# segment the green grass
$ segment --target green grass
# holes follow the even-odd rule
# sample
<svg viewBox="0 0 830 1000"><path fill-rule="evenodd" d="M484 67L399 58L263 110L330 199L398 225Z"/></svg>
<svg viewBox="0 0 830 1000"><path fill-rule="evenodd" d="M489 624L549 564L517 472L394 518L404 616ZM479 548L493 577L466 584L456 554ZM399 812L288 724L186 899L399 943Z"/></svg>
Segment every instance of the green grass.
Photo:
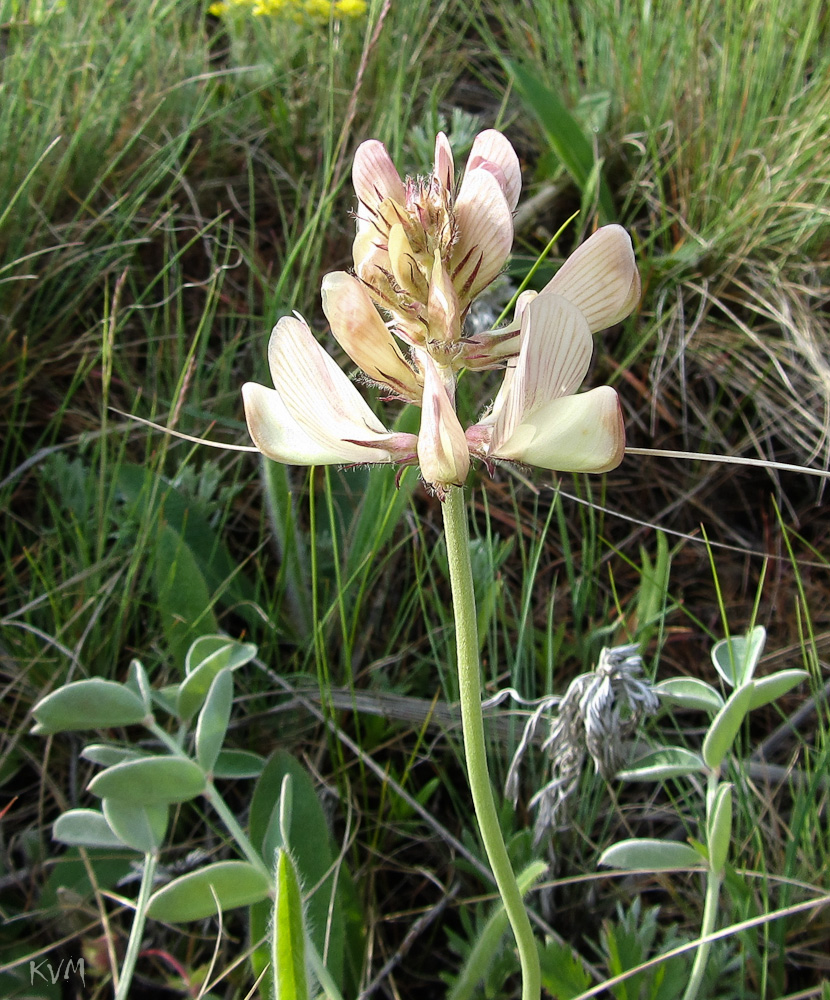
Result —
<svg viewBox="0 0 830 1000"><path fill-rule="evenodd" d="M441 989L467 952L463 936L491 910L458 916L491 888L443 839L446 829L479 856L456 731L443 735L428 724L431 701L456 699L451 614L438 507L407 472L398 491L392 469L318 472L262 465L256 455L203 449L131 422L108 407L225 443L247 444L239 388L246 379L266 381L266 336L278 317L296 308L321 332L320 276L349 265L353 230L350 158L362 138L383 138L403 171L426 171L436 122L445 121L462 148L477 127L503 127L522 157L527 198L553 183L554 195L520 230L511 273L521 274L583 198L506 76L505 59L520 63L559 97L595 147L619 220L633 232L645 290L638 316L600 339L591 384L612 380L623 397L630 443L826 465L830 400L828 313L830 20L818 0L779 6L749 2L678 4L450 3L373 4L368 20L319 25L214 19L194 0L87 3L53 11L0 0L0 145L0 400L7 426L0 442L0 674L4 702L0 808L6 805L1 880L3 962L21 962L75 930L88 945L103 933L99 909L106 904L117 939L129 924L104 898L73 899L69 924L57 916L58 850L49 825L67 803L85 803L86 770L70 737L32 738L27 712L46 691L80 676L125 677L131 657L141 658L155 683L180 677L180 650L206 625L258 643L262 663L301 690L330 687L373 698L386 717L325 710L362 751L355 753L255 669L240 677L233 733L237 747L293 750L340 796L331 808L375 944L366 982L401 948L393 979L402 997ZM766 665L809 668L818 697L827 642L827 525L819 479L633 456L602 481L476 472L469 501L486 692L513 685L527 698L563 689L608 644L648 638L646 660L659 678L679 672L713 679L707 653L725 618L734 634L748 627L763 569L757 617L770 630ZM680 822L695 836L695 803L679 785L668 794L633 786L610 790L586 774L569 830L558 840L546 900L553 903L550 925L602 978L615 967L608 950L655 903L683 941L698 934L703 890L692 877L642 878L640 914L617 914L615 881L594 872L603 847L631 833L660 835ZM827 717L824 702L772 762L797 765L809 782L777 790L736 775L735 879L724 894L723 926L827 892L826 820ZM828 920L824 909L730 936L713 954L712 998L819 997ZM209 962L212 939L149 927L152 943L194 972ZM530 755L518 814L504 813L517 865L530 861L526 804L545 771L544 759ZM804 690L754 715L743 746L748 753L805 699ZM659 718L651 735L698 745L700 719L682 712ZM251 981L227 939L218 958L228 996L245 996ZM649 591L658 527L666 530L672 569L662 602ZM427 921L403 950L406 932L458 885L441 924ZM553 250L556 263L595 222L588 212ZM222 847L201 819L186 833L190 846ZM171 979L169 966L146 958L143 972L156 987ZM478 411L493 389L463 385L464 405ZM719 606L699 525L711 539L722 597ZM108 995L105 966L90 975L96 995ZM494 780L504 779L508 748L492 757ZM511 996L511 980L493 982L494 996ZM401 795L423 796L426 817Z"/></svg>

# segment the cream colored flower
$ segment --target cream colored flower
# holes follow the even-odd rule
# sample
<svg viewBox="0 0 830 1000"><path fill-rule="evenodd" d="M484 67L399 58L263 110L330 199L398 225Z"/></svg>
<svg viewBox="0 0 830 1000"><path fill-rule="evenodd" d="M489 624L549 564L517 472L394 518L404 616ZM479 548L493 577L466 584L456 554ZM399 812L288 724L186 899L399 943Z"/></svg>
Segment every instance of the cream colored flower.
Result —
<svg viewBox="0 0 830 1000"><path fill-rule="evenodd" d="M562 296L547 292L531 302L521 314L519 354L514 364L506 369L503 383L490 412L466 433L471 452L484 460L503 459L563 472L606 472L616 467L624 456L625 434L617 393L612 387L603 386L578 395L574 394L587 373L593 349L590 327L581 309Z"/></svg>
<svg viewBox="0 0 830 1000"><path fill-rule="evenodd" d="M456 415L452 399L453 379L447 384L433 360L423 351L419 356L421 371L417 381L411 367L394 351L390 351L382 332L386 328L369 322L369 338L378 341L375 355L363 344L348 344L359 358L368 350L367 373L383 384L390 384L388 369L396 364L423 400L420 435L389 432L383 427L347 376L317 342L304 320L297 317L283 317L273 330L269 344L269 362L275 389L247 382L242 390L246 418L253 443L268 459L298 465L385 464L411 465L418 462L424 480L442 500L450 486L464 484L471 461L464 433ZM338 323L348 327L347 305L362 313L359 285L347 275L335 274L324 278L327 307Z"/></svg>
<svg viewBox="0 0 830 1000"><path fill-rule="evenodd" d="M394 433L386 430L365 402L352 382L317 342L303 319L283 316L274 328L269 344L269 365L275 388L271 389L255 383L246 383L242 388L246 419L253 443L268 458L288 464L315 465L378 463L414 463L417 441L415 435Z"/></svg>
<svg viewBox="0 0 830 1000"><path fill-rule="evenodd" d="M405 358L362 283L345 272L335 272L325 275L322 284L322 302L324 312L331 326L333 334L349 357L358 365L370 380L395 396L410 402L420 403L423 379Z"/></svg>
<svg viewBox="0 0 830 1000"><path fill-rule="evenodd" d="M421 473L425 481L433 485L438 496L443 499L447 487L453 485L460 486L464 484L470 467L470 454L464 431L455 412L454 401L450 394L454 392L454 381L450 379L449 384L445 381L439 368L427 353L421 355L424 371L424 387L422 416L417 449Z"/></svg>

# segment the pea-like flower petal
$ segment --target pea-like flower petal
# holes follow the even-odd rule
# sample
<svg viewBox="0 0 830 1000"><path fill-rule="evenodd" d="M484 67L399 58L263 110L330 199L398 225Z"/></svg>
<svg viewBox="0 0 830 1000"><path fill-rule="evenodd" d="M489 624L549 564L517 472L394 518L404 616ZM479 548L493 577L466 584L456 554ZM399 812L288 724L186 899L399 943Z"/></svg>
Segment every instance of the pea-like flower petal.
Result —
<svg viewBox="0 0 830 1000"><path fill-rule="evenodd" d="M454 160L451 147L448 138L443 132L439 132L436 137L433 176L443 189L451 192L454 182Z"/></svg>
<svg viewBox="0 0 830 1000"><path fill-rule="evenodd" d="M485 169L493 173L497 178L505 196L510 212L514 211L518 202L521 190L521 166L512 145L503 134L492 128L478 134L474 140L466 166L465 174L461 190L462 194L464 183L471 172L477 169Z"/></svg>
<svg viewBox="0 0 830 1000"><path fill-rule="evenodd" d="M592 338L583 314L562 297L546 296L533 301L522 316L522 346L515 367L505 382L495 404L494 438L496 442L506 442L525 418L544 406L552 399L570 395L578 388L587 373L593 350Z"/></svg>
<svg viewBox="0 0 830 1000"><path fill-rule="evenodd" d="M425 481L433 486L439 496L443 496L446 487L453 485L463 485L470 467L470 455L466 438L437 367L429 354L421 352L419 357L424 367L424 390L420 431L418 437L417 455L422 475Z"/></svg>
<svg viewBox="0 0 830 1000"><path fill-rule="evenodd" d="M498 275L505 263L512 247L513 239L512 213L499 178L490 170L480 168L467 172L455 206L458 240L453 248L450 269L461 303L465 306Z"/></svg>
<svg viewBox="0 0 830 1000"><path fill-rule="evenodd" d="M600 228L570 255L554 277L540 293L528 290L520 296L514 321L503 328L478 334L468 339L465 350L466 366L478 370L495 367L507 358L515 356L521 346L519 334L522 313L529 302L552 295L558 295L568 300L583 313L591 333L596 333L617 323L629 315L639 301L641 290L640 280L629 235L621 226L614 224Z"/></svg>
<svg viewBox="0 0 830 1000"><path fill-rule="evenodd" d="M561 295L579 308L585 316L592 333L608 328L629 315L640 299L641 285L630 236L621 226L614 224L600 228L571 254L540 295L555 294Z"/></svg>
<svg viewBox="0 0 830 1000"><path fill-rule="evenodd" d="M368 140L360 144L355 153L352 174L353 184L360 204L372 212L376 212L383 200L389 198L401 204L405 201L405 187L396 168L383 143L377 140Z"/></svg>
<svg viewBox="0 0 830 1000"><path fill-rule="evenodd" d="M616 467L623 458L625 443L624 429L617 394L611 387L601 387L580 395L573 395L587 373L592 353L592 340L588 324L581 310L563 297L549 293L538 297L522 313L521 346L515 366L507 368L503 384L489 414L466 432L468 443L473 452L487 459L505 459L563 472L605 472Z"/></svg>
<svg viewBox="0 0 830 1000"><path fill-rule="evenodd" d="M625 438L622 415L616 390L608 386L600 386L585 393L553 399L532 413L526 414L510 438L491 451L491 457L512 460L541 468L563 472L603 473L615 469L624 458Z"/></svg>
<svg viewBox="0 0 830 1000"><path fill-rule="evenodd" d="M269 344L269 362L275 389L247 382L242 389L246 418L252 440L262 453L276 461L300 465L389 462L400 460L407 443L386 430L362 398L354 385L318 343L303 320L284 316L273 330ZM414 436L408 436L410 454L414 449Z"/></svg>
<svg viewBox="0 0 830 1000"><path fill-rule="evenodd" d="M331 326L334 336L349 356L373 381L389 388L398 396L411 402L420 402L421 387L415 373L406 360L362 283L351 275L343 271L326 274L322 283L322 302L324 312Z"/></svg>

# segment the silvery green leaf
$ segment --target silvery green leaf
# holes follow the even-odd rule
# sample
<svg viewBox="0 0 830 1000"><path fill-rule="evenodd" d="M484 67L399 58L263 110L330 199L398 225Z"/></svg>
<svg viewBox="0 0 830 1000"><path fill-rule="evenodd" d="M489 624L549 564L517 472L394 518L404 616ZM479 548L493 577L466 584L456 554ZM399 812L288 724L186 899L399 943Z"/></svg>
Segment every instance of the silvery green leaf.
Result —
<svg viewBox="0 0 830 1000"><path fill-rule="evenodd" d="M629 781L643 781L662 780L667 778L705 771L706 767L703 760L699 755L680 747L665 747L654 751L637 760L631 767L619 773L618 778Z"/></svg>
<svg viewBox="0 0 830 1000"><path fill-rule="evenodd" d="M704 739L702 753L704 761L712 769L719 767L730 749L743 721L751 706L755 682L750 681L734 691L713 721Z"/></svg>
<svg viewBox="0 0 830 1000"><path fill-rule="evenodd" d="M226 667L234 669L247 663L256 655L257 647L251 643L241 643L221 635L206 635L198 638L191 644L186 655L185 664L185 671L188 676L205 663L210 662L214 668L213 674Z"/></svg>
<svg viewBox="0 0 830 1000"><path fill-rule="evenodd" d="M599 860L600 865L628 870L660 871L698 869L704 867L704 860L696 850L687 844L674 841L642 838L620 841L604 851Z"/></svg>
<svg viewBox="0 0 830 1000"><path fill-rule="evenodd" d="M145 669L139 660L133 659L130 664L128 675L127 684L141 697L148 715L152 714L152 689Z"/></svg>
<svg viewBox="0 0 830 1000"><path fill-rule="evenodd" d="M206 785L206 775L194 761L181 757L164 755L123 762L110 767L93 778L88 787L90 792L102 798L116 798L143 805L188 801L202 793Z"/></svg>
<svg viewBox="0 0 830 1000"><path fill-rule="evenodd" d="M725 783L718 786L708 811L707 820L707 836L710 865L713 872L721 872L725 864L730 844L732 823L732 784Z"/></svg>
<svg viewBox="0 0 830 1000"><path fill-rule="evenodd" d="M244 779L257 778L262 772L265 765L265 758L253 752L235 749L225 749L220 751L213 769L214 778L221 779Z"/></svg>
<svg viewBox="0 0 830 1000"><path fill-rule="evenodd" d="M109 848L116 847L123 848L125 845L111 828L101 812L91 809L72 809L62 814L53 824L53 838L61 843L80 846Z"/></svg>
<svg viewBox="0 0 830 1000"><path fill-rule="evenodd" d="M187 675L179 687L177 702L177 713L182 720L188 721L202 706L215 677L224 669L232 670L246 663L256 655L256 646L249 643L237 643L220 636L205 636L193 643L188 654L186 666Z"/></svg>
<svg viewBox="0 0 830 1000"><path fill-rule="evenodd" d="M93 678L69 683L55 690L35 705L32 711L37 723L34 732L38 734L49 734L64 731L98 729L141 723L147 715L142 699L126 685L100 678Z"/></svg>
<svg viewBox="0 0 830 1000"><path fill-rule="evenodd" d="M144 752L132 748L102 743L100 744L89 744L82 750L80 756L90 762L107 767L129 760L133 760L148 756Z"/></svg>
<svg viewBox="0 0 830 1000"><path fill-rule="evenodd" d="M661 699L688 709L696 709L716 713L723 705L723 699L717 690L707 683L697 678L684 677L666 679L654 686L653 690Z"/></svg>
<svg viewBox="0 0 830 1000"><path fill-rule="evenodd" d="M172 684L153 691L153 703L161 708L170 715L177 716L177 704L180 684Z"/></svg>
<svg viewBox="0 0 830 1000"><path fill-rule="evenodd" d="M105 798L102 803L103 813L109 825L121 840L130 847L145 854L155 852L161 847L167 828L169 808L166 804L140 805L121 799Z"/></svg>
<svg viewBox="0 0 830 1000"><path fill-rule="evenodd" d="M730 637L717 642L711 651L712 662L719 673L731 687L736 688L751 680L758 662L762 654L766 639L766 629L762 626L756 626L747 635Z"/></svg>
<svg viewBox="0 0 830 1000"><path fill-rule="evenodd" d="M151 896L147 913L151 918L173 923L179 923L199 920L217 915L217 909L226 910L255 903L268 898L272 888L271 880L259 869L245 861L226 861L213 864L179 877L155 892Z"/></svg>
<svg viewBox="0 0 830 1000"><path fill-rule="evenodd" d="M233 675L230 669L225 668L218 673L212 683L199 716L196 732L196 755L198 762L206 772L211 772L222 748L230 718L233 700Z"/></svg>
<svg viewBox="0 0 830 1000"><path fill-rule="evenodd" d="M800 683L809 678L809 674L806 670L798 669L790 669L780 671L754 681L754 689L750 707L751 711L775 700L785 694Z"/></svg>

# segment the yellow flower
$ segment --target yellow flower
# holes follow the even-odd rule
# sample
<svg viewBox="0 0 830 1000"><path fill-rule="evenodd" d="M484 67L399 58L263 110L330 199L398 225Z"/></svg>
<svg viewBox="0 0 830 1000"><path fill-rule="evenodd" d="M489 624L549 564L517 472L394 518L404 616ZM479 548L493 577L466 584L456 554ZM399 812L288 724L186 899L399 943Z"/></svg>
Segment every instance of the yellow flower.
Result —
<svg viewBox="0 0 830 1000"><path fill-rule="evenodd" d="M363 0L336 0L334 7L335 12L346 17L359 17L365 14L367 10L367 3Z"/></svg>
<svg viewBox="0 0 830 1000"><path fill-rule="evenodd" d="M366 13L367 5L363 0L303 0L220 0L209 5L208 12L216 16L227 15L233 8L248 8L254 16L260 17L286 15L301 23L307 18L316 22L327 21L333 16L337 18L358 17Z"/></svg>
<svg viewBox="0 0 830 1000"><path fill-rule="evenodd" d="M305 14L310 17L321 20L328 20L332 11L332 3L328 0L305 0L302 4L302 9Z"/></svg>

